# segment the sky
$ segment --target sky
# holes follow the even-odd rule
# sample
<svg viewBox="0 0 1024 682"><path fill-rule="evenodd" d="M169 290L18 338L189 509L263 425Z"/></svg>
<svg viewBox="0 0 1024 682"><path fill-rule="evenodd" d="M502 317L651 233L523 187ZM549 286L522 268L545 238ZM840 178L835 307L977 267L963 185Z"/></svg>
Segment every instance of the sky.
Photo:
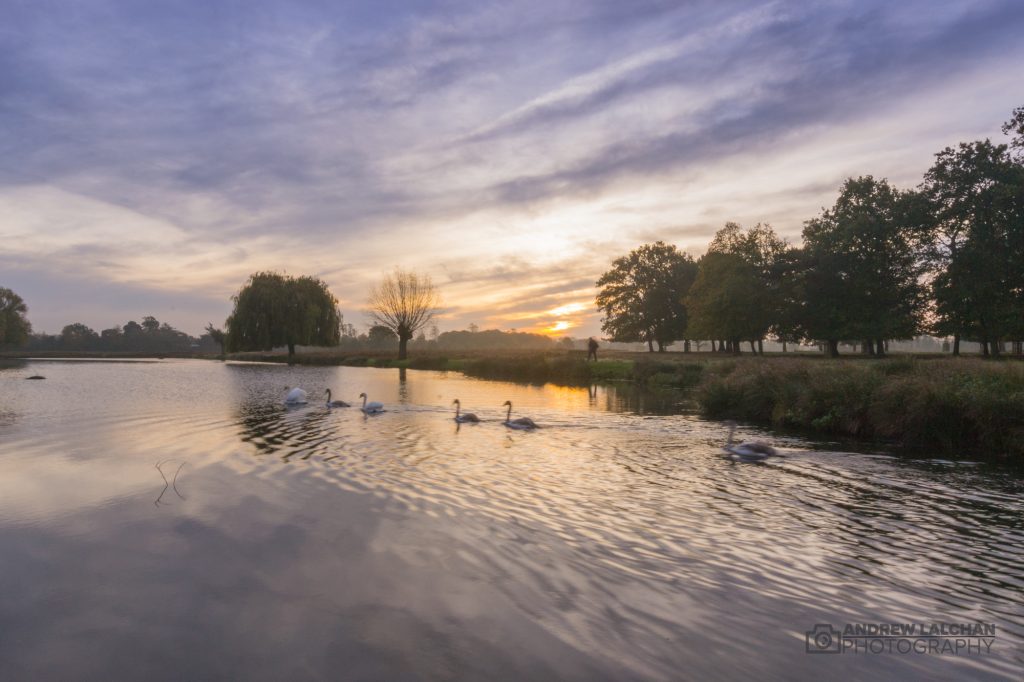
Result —
<svg viewBox="0 0 1024 682"><path fill-rule="evenodd" d="M696 256L725 222L768 223L796 244L804 222L833 202L844 177L871 174L907 188L917 185L938 151L959 141L1002 136L998 127L1024 99L1024 3L1019 0L859 0L827 2L471 0L429 1L0 0L0 283L24 297L34 329L54 333L74 321L98 330L150 315L196 335L209 321L220 327L231 310L231 297L256 270L323 277L339 300L345 320L365 330L367 289L396 266L429 274L444 298L440 330L481 327L577 336L599 333L594 283L615 258L646 242L663 239Z"/></svg>

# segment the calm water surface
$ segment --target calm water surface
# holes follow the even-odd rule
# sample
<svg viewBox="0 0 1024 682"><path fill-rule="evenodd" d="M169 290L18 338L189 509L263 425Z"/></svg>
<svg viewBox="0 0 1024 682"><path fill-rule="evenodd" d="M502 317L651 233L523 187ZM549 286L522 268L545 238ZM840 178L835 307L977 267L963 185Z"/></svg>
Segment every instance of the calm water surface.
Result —
<svg viewBox="0 0 1024 682"><path fill-rule="evenodd" d="M810 442L782 440L789 457L768 464L734 465L718 456L726 429L629 390L532 387L474 380L452 373L163 361L159 362L33 362L0 371L0 680L143 679L694 679L1021 679L1024 669L1024 481L1012 473L986 467L836 452ZM997 640L990 654L957 657L930 655L808 655L804 635L815 623L977 621L997 623ZM356 409L327 410L318 398L327 387L351 402L362 390L388 405L388 413L367 419ZM533 433L511 432L500 425L506 399L546 428ZM457 428L447 407L455 396L489 423ZM300 410L282 407L285 386L302 386L314 401Z"/></svg>

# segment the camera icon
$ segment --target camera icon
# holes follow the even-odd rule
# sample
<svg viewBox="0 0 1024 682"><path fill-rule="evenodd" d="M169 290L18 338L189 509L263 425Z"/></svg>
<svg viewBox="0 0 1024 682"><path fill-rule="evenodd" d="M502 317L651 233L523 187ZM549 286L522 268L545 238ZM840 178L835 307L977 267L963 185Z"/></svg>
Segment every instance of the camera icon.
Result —
<svg viewBox="0 0 1024 682"><path fill-rule="evenodd" d="M815 624L812 630L805 632L806 638L806 653L823 654L836 654L841 653L841 632L833 627L831 624Z"/></svg>

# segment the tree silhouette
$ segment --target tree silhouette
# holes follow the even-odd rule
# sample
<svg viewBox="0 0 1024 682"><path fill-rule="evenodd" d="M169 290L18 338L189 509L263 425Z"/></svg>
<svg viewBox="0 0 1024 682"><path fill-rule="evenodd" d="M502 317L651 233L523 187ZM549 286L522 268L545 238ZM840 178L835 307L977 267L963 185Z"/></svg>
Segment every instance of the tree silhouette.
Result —
<svg viewBox="0 0 1024 682"><path fill-rule="evenodd" d="M659 241L652 244L646 244L615 260L611 270L603 274L596 284L600 290L596 299L597 306L604 314L601 327L613 341L631 342L642 341L647 343L649 351L653 351L655 342L660 352L667 345L687 335L687 312L683 301L696 275L697 268L692 258L675 247Z"/></svg>
<svg viewBox="0 0 1024 682"><path fill-rule="evenodd" d="M6 288L0 288L0 345L21 345L25 343L31 333L31 325L27 318L28 309L22 298L11 290Z"/></svg>
<svg viewBox="0 0 1024 682"><path fill-rule="evenodd" d="M340 318L337 308L337 301L323 281L315 277L305 276L294 278L273 272L259 272L253 274L234 298L235 307L227 322L227 347L230 352L245 350L271 350L276 347L287 346L289 363L293 361L296 345L334 346L338 344L340 336Z"/></svg>
<svg viewBox="0 0 1024 682"><path fill-rule="evenodd" d="M440 297L429 276L396 268L392 274L386 275L380 284L371 290L369 302L371 315L377 324L388 328L399 337L399 360L407 359L407 342L432 320L440 305Z"/></svg>

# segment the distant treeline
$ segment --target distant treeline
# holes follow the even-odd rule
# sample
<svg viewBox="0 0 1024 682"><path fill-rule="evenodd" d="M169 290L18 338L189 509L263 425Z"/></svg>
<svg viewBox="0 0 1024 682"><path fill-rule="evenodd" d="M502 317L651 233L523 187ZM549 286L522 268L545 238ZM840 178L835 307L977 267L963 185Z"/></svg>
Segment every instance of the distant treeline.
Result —
<svg viewBox="0 0 1024 682"><path fill-rule="evenodd" d="M440 332L433 326L428 332L421 332L409 342L408 346L411 351L421 352L426 351L544 351L558 348L573 349L579 344L568 337L558 340L539 334L492 329L480 331L476 329ZM342 322L342 334L335 348L343 352L393 352L399 348L399 336L383 325L373 325L366 333L358 334L353 326Z"/></svg>
<svg viewBox="0 0 1024 682"><path fill-rule="evenodd" d="M155 317L147 316L140 322L132 321L97 332L81 322L65 325L60 334L30 333L23 347L31 351L80 351L113 352L168 353L176 352L221 353L221 347L210 332L199 337L194 337L167 324L159 322Z"/></svg>
<svg viewBox="0 0 1024 682"><path fill-rule="evenodd" d="M917 188L903 191L869 175L846 180L834 205L804 224L802 245L790 245L765 224L746 230L731 222L715 235L706 254L697 261L665 242L644 245L618 260L598 281L597 304L604 314L603 329L613 341L645 342L652 351L682 340L687 351L695 340L711 340L712 349L739 354L744 343L759 351L764 339L819 345L834 356L842 343L858 345L865 354L884 355L889 341L929 334L951 338L950 351L958 355L962 339L979 343L984 355L998 355L1011 343L1014 354L1021 355L1024 336L1024 108L1018 108L1002 131L1014 136L1010 145L978 140L941 151Z"/></svg>

